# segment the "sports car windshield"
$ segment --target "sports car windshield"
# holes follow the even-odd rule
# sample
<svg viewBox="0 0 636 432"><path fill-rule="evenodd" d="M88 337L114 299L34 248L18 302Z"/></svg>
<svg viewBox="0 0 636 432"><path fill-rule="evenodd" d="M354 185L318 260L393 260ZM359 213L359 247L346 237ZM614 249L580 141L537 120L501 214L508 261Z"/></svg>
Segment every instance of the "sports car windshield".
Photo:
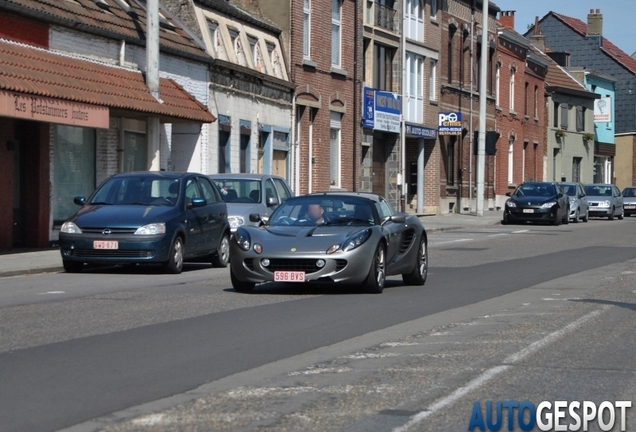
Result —
<svg viewBox="0 0 636 432"><path fill-rule="evenodd" d="M327 226L350 225L370 226L378 223L377 216L374 211L373 202L369 200L355 197L340 197L319 198L311 196L289 199L279 206L269 220L269 226Z"/></svg>
<svg viewBox="0 0 636 432"><path fill-rule="evenodd" d="M126 177L112 178L103 184L90 200L90 204L99 205L133 205L156 206L174 206L177 202L179 194L179 179L168 178L146 177L140 176L138 177Z"/></svg>

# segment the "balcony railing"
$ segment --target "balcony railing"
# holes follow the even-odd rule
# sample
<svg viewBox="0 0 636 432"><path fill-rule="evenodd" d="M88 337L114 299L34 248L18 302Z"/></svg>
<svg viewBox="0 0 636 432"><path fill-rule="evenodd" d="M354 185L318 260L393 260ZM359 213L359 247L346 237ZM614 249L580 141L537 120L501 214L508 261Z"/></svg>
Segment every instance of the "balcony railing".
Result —
<svg viewBox="0 0 636 432"><path fill-rule="evenodd" d="M398 30L395 20L396 12L392 7L389 7L376 2L374 6L375 12L375 25L394 32Z"/></svg>

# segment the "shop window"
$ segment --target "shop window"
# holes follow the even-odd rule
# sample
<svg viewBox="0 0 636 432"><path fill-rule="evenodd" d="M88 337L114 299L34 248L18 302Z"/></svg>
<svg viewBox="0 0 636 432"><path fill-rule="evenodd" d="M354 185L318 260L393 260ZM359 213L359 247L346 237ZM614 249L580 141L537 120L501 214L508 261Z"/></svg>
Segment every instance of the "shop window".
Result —
<svg viewBox="0 0 636 432"><path fill-rule="evenodd" d="M73 202L73 197L81 195L87 197L94 191L96 174L95 169L95 129L59 125L54 125L54 159L52 193L54 226L59 226L78 209Z"/></svg>

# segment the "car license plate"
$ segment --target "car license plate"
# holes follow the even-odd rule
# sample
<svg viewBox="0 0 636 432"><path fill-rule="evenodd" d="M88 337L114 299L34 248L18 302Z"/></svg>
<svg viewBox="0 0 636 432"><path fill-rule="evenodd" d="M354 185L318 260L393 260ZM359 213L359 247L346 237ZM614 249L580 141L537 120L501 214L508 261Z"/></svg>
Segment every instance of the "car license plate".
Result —
<svg viewBox="0 0 636 432"><path fill-rule="evenodd" d="M636 209L636 206L632 205L627 205L623 207L626 209Z"/></svg>
<svg viewBox="0 0 636 432"><path fill-rule="evenodd" d="M274 271L274 281L279 282L305 282L305 272L301 271Z"/></svg>
<svg viewBox="0 0 636 432"><path fill-rule="evenodd" d="M96 249L103 249L114 250L118 249L118 241L94 241L93 244L93 248Z"/></svg>
<svg viewBox="0 0 636 432"><path fill-rule="evenodd" d="M523 209L523 213L534 213L534 209Z"/></svg>

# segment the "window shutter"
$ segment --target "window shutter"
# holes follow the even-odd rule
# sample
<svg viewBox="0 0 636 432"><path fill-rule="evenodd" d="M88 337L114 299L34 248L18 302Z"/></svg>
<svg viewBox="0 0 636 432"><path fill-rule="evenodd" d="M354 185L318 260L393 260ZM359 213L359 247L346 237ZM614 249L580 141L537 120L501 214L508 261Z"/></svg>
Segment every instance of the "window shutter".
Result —
<svg viewBox="0 0 636 432"><path fill-rule="evenodd" d="M581 106L577 106L576 109L576 129L579 133L580 132L584 130L583 113L583 109Z"/></svg>
<svg viewBox="0 0 636 432"><path fill-rule="evenodd" d="M568 129L568 108L569 110L568 104L561 104L561 127L566 130Z"/></svg>

